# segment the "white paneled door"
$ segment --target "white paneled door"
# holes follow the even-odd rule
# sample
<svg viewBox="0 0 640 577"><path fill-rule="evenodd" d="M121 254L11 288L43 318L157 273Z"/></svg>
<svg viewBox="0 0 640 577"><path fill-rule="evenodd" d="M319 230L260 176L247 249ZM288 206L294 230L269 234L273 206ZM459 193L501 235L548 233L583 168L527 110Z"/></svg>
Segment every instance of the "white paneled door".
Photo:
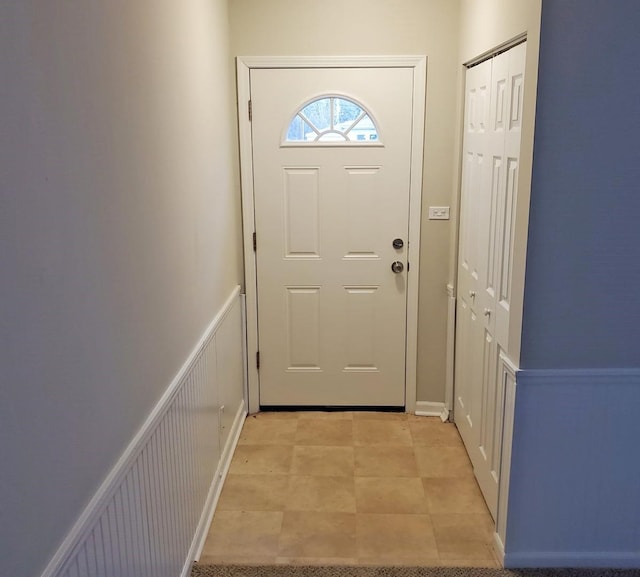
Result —
<svg viewBox="0 0 640 577"><path fill-rule="evenodd" d="M405 356L407 293L407 254L412 133L413 70L409 68L278 68L250 70L257 278L260 405L337 406L405 406Z"/></svg>
<svg viewBox="0 0 640 577"><path fill-rule="evenodd" d="M496 519L504 410L505 376L501 358L509 358L508 341L513 255L513 238L522 115L524 71L526 48L524 43L467 70L466 79L462 191L461 195L455 375L455 420L473 464L475 473L490 510Z"/></svg>

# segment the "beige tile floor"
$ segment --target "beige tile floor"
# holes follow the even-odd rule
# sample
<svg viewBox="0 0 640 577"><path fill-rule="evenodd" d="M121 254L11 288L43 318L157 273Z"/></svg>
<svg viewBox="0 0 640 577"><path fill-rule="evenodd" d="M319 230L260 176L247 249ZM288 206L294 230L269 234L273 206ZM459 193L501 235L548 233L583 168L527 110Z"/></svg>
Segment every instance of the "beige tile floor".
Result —
<svg viewBox="0 0 640 577"><path fill-rule="evenodd" d="M493 523L474 478L470 462L454 425L442 423L439 419L392 413L356 412L299 412L295 413L263 413L247 417L201 557L200 563L398 565L498 567L491 546Z"/></svg>

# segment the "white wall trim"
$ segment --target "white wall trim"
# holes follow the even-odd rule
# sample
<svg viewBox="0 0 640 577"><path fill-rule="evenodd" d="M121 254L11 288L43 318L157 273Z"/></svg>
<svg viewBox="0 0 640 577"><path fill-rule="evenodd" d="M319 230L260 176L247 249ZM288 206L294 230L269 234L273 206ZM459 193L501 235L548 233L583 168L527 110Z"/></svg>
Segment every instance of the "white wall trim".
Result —
<svg viewBox="0 0 640 577"><path fill-rule="evenodd" d="M258 350L256 260L253 248L253 235L255 224L251 125L248 118L247 105L250 98L250 69L255 68L302 68L387 67L413 68L413 111L409 222L408 261L412 264L407 277L407 323L405 385L405 410L413 413L416 409L418 312L420 231L421 217L423 161L426 90L427 57L422 55L402 56L303 56L295 57L267 56L261 57L237 56L237 86L238 96L241 187L242 198L247 330L248 382L248 412L253 413L259 411L259 374L253 361Z"/></svg>
<svg viewBox="0 0 640 577"><path fill-rule="evenodd" d="M256 256L253 250L253 234L255 230L255 214L253 180L253 163L251 129L251 124L248 117L248 103L250 99L250 64L253 59L243 58L237 58L236 63L238 106L238 118L240 161L244 259L246 314L247 369L248 413L254 413L259 411L259 374L254 360L258 349Z"/></svg>
<svg viewBox="0 0 640 577"><path fill-rule="evenodd" d="M433 402L417 401L415 413L416 416L433 417L440 417L444 423L448 420L449 411L443 402Z"/></svg>
<svg viewBox="0 0 640 577"><path fill-rule="evenodd" d="M346 56L238 56L238 61L248 68L343 68L366 67L417 67L424 63L426 72L426 57L422 55L348 55Z"/></svg>
<svg viewBox="0 0 640 577"><path fill-rule="evenodd" d="M161 398L87 505L42 573L42 577L56 577L61 574L84 541L89 537L116 493L120 488L141 453L171 407L187 376L237 300L240 290L239 285L234 288L222 307L208 326L185 362L182 366Z"/></svg>
<svg viewBox="0 0 640 577"><path fill-rule="evenodd" d="M221 457L216 474L212 482L204 509L187 559L181 577L188 577L191 572L192 561L198 561L207 538L208 530L214 516L219 498L230 467L233 456L241 434L247 413L244 399L235 415L231 431Z"/></svg>
<svg viewBox="0 0 640 577"><path fill-rule="evenodd" d="M447 283L447 290L448 299L447 316L446 368L445 387L445 406L448 413L453 411L454 405L455 356L456 318L456 297L455 288L452 283Z"/></svg>
<svg viewBox="0 0 640 577"><path fill-rule="evenodd" d="M564 386L597 385L625 385L640 379L640 369L634 368L611 368L609 369L531 369L521 370L518 374L518 385L525 386L552 385Z"/></svg>
<svg viewBox="0 0 640 577"><path fill-rule="evenodd" d="M499 562L501 566L504 566L505 552L504 545L500 536L498 533L494 533L493 535L492 544L491 542L493 552Z"/></svg>

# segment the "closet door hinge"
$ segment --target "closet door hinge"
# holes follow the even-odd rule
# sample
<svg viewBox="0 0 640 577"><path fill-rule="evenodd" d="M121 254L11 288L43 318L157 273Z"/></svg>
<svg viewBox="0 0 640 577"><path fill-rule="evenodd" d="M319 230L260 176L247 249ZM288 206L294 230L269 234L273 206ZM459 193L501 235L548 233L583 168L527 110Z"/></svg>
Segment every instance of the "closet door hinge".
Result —
<svg viewBox="0 0 640 577"><path fill-rule="evenodd" d="M252 100L249 100L248 103L248 118L251 123L252 120Z"/></svg>
<svg viewBox="0 0 640 577"><path fill-rule="evenodd" d="M257 236L256 232L253 232L252 240L253 244L253 247L254 253L257 249Z"/></svg>
<svg viewBox="0 0 640 577"><path fill-rule="evenodd" d="M256 367L259 371L260 367L260 353L258 350L256 353Z"/></svg>

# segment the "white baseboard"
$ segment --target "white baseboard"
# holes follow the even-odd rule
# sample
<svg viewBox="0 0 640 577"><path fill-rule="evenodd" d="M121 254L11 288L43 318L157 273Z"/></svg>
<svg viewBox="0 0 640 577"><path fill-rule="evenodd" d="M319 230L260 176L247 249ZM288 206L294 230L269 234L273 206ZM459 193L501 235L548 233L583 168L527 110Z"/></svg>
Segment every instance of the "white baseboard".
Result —
<svg viewBox="0 0 640 577"><path fill-rule="evenodd" d="M198 561L201 555L207 537L208 529L212 521L217 505L233 456L236 447L240 437L247 413L245 400L243 401L237 412L225 447L224 447L218 469L212 483L196 534L181 577L186 577L190 574L192 561Z"/></svg>
<svg viewBox="0 0 640 577"><path fill-rule="evenodd" d="M500 565L504 567L505 554L504 545L500 536L496 531L493 535L492 544L491 542L493 552Z"/></svg>
<svg viewBox="0 0 640 577"><path fill-rule="evenodd" d="M416 416L435 417L440 417L444 423L448 420L449 411L443 402L435 402L417 401L415 414Z"/></svg>

